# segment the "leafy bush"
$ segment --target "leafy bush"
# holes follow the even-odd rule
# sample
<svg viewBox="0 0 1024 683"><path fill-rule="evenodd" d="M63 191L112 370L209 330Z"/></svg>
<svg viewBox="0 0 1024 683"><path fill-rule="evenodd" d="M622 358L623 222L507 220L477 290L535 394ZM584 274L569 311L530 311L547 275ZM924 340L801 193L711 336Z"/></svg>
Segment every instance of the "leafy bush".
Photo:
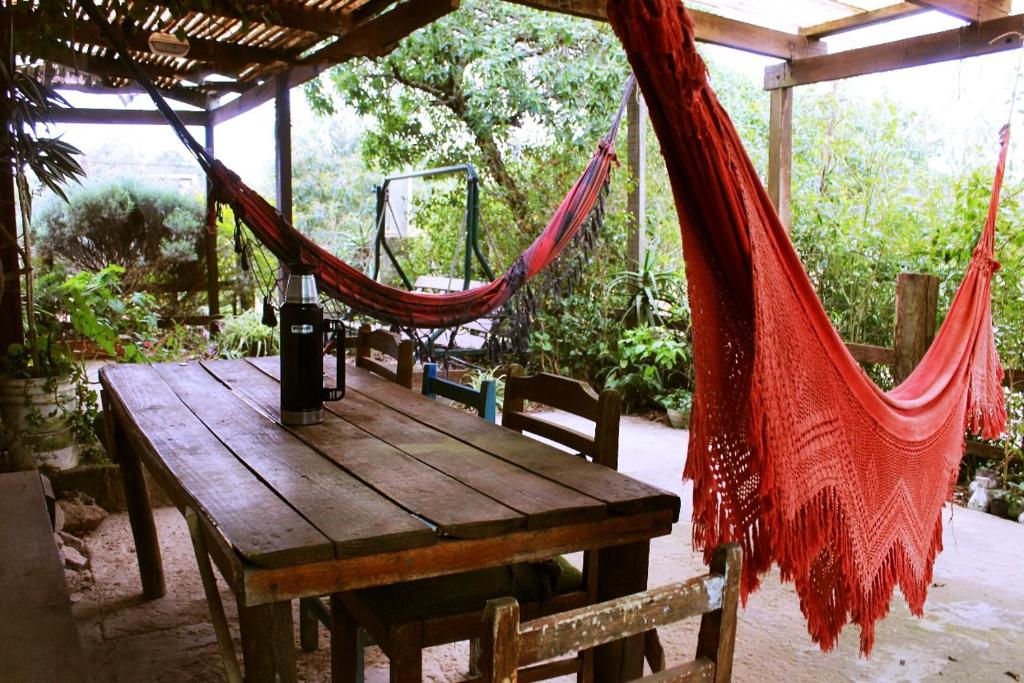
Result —
<svg viewBox="0 0 1024 683"><path fill-rule="evenodd" d="M644 325L624 331L617 345L618 364L606 377L606 386L619 390L624 406L628 409L638 409L661 404L663 399L676 396L672 390L690 387L689 371L692 361L692 348L687 338L677 331L662 327Z"/></svg>
<svg viewBox="0 0 1024 683"><path fill-rule="evenodd" d="M587 381L596 386L602 386L608 373L617 361L616 347L621 329L614 302L609 300L606 290L597 285L558 298L541 309L535 317L529 345L532 353L529 363L532 369L564 375Z"/></svg>
<svg viewBox="0 0 1024 683"><path fill-rule="evenodd" d="M226 317L222 322L217 339L218 355L225 358L233 358L274 355L279 352L279 336L278 329L269 327L263 324L260 316L254 308L238 315Z"/></svg>
<svg viewBox="0 0 1024 683"><path fill-rule="evenodd" d="M118 180L92 184L71 193L67 203L52 202L41 208L35 227L39 231L38 244L43 254L70 269L98 272L110 265L120 266L123 270L121 285L134 292L144 284L172 280L177 267L197 258L197 244L202 235L203 217L201 204L178 193L140 184L133 180Z"/></svg>

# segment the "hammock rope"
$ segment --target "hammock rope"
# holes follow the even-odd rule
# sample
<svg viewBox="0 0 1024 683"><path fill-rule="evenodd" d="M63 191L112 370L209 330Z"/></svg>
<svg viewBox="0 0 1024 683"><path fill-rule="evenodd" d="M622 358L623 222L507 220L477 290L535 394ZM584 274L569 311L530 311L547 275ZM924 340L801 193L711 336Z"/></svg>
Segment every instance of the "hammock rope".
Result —
<svg viewBox="0 0 1024 683"><path fill-rule="evenodd" d="M743 598L775 563L783 580L794 582L811 636L824 649L832 648L846 622L859 624L861 651L871 651L876 621L887 613L894 588L898 584L913 613L921 615L936 556L942 545L941 510L951 493L965 448L965 429L986 439L997 438L1006 422L1001 369L994 344L990 303L991 280L995 270L994 235L1010 131L1004 126L988 214L967 272L931 348L911 375L891 392L883 393L860 368L833 327L727 115L708 84L705 64L696 52L692 22L679 0L608 0L608 18L623 44L646 100L671 181L681 228L693 322L696 392L684 477L694 481L694 542L708 558L719 542L739 542L744 548Z"/></svg>
<svg viewBox="0 0 1024 683"><path fill-rule="evenodd" d="M582 174L566 195L548 223L535 240L498 279L476 288L459 292L433 294L407 291L382 284L320 247L296 229L271 205L203 147L190 133L155 85L133 59L121 35L111 25L98 6L88 0L80 5L113 46L119 59L153 99L158 109L210 178L219 202L230 205L236 217L247 225L255 237L285 264L310 264L318 267L319 290L362 313L408 328L447 328L474 321L503 306L522 286L554 261L584 225L608 181L612 165L616 163L614 140L636 81L630 77L608 132L601 141Z"/></svg>

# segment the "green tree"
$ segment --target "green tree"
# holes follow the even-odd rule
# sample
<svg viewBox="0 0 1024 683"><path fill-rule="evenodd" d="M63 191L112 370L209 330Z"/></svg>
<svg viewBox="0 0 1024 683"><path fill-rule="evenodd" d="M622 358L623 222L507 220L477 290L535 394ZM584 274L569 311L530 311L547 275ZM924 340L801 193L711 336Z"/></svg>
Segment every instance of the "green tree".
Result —
<svg viewBox="0 0 1024 683"><path fill-rule="evenodd" d="M122 285L131 292L145 283L161 282L175 275L179 266L197 259L197 243L202 234L203 214L199 202L172 191L122 179L91 184L69 194L67 203L52 201L41 208L35 227L39 232L39 248L44 255L76 271L101 271L110 264L123 268Z"/></svg>
<svg viewBox="0 0 1024 683"><path fill-rule="evenodd" d="M358 147L359 138L345 121L336 118L327 121L320 135L297 137L293 170L293 211L295 226L320 245L352 263L361 264L366 260L373 225L375 201L372 186L378 181L365 167L361 160Z"/></svg>
<svg viewBox="0 0 1024 683"><path fill-rule="evenodd" d="M370 123L362 144L364 160L383 171L471 162L479 169L484 182L484 219L492 230L487 244L509 256L535 234L580 170L609 123L628 71L620 46L607 26L502 3L468 0L458 11L408 37L386 58L353 60L332 70L330 79L338 95ZM314 107L323 112L332 111L330 94L315 86L308 91ZM509 234L513 244L503 244Z"/></svg>

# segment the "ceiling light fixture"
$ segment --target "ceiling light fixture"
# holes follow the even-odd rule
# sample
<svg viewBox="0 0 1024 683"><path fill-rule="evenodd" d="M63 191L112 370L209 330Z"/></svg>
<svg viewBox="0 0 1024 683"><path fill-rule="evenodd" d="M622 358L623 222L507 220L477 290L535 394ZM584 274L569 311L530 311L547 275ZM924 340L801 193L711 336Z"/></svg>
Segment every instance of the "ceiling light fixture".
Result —
<svg viewBox="0 0 1024 683"><path fill-rule="evenodd" d="M187 40L182 40L171 34L162 32L155 32L150 34L148 41L148 45L151 52L158 55L182 58L188 54L189 50L189 44Z"/></svg>

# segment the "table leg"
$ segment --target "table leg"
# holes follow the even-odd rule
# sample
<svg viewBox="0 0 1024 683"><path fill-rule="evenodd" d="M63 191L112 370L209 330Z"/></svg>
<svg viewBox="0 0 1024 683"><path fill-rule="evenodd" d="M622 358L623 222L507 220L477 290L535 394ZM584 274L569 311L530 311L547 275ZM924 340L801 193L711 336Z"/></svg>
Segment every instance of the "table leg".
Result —
<svg viewBox="0 0 1024 683"><path fill-rule="evenodd" d="M364 679L363 665L364 651L358 623L348 610L339 596L335 594L330 597L331 629L331 659L332 683L362 683Z"/></svg>
<svg viewBox="0 0 1024 683"><path fill-rule="evenodd" d="M598 566L597 601L604 601L647 590L650 545L649 540L600 550L598 554ZM643 675L644 635L640 634L623 640L610 643L596 648L594 655L594 680L598 683L616 683L638 679Z"/></svg>
<svg viewBox="0 0 1024 683"><path fill-rule="evenodd" d="M122 426L115 417L107 397L104 392L104 418L107 435L107 445L112 460L119 464L129 517L135 544L144 597L149 600L165 596L166 587L158 539L147 484L139 458L127 438Z"/></svg>
<svg viewBox="0 0 1024 683"><path fill-rule="evenodd" d="M245 681L249 683L296 683L297 679L294 645L292 612L290 601L247 607L239 603L238 607L244 665Z"/></svg>

